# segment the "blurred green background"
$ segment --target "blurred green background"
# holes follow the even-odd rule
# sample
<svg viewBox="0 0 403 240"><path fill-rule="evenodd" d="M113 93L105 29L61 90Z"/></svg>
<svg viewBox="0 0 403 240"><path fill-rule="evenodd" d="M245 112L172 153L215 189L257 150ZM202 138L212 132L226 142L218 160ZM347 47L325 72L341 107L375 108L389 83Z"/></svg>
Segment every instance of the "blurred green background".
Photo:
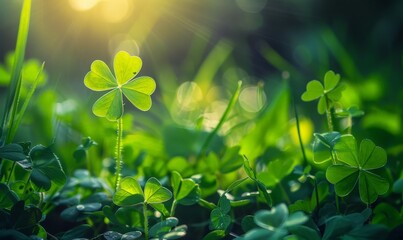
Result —
<svg viewBox="0 0 403 240"><path fill-rule="evenodd" d="M326 131L324 117L317 115L315 105L299 100L307 82L313 79L321 80L325 72L330 69L340 74L348 86L343 95L343 107L358 106L366 112L365 116L354 121L353 133L360 138L372 138L397 159L402 156L403 56L403 2L398 0L383 1L311 0L304 1L290 0L149 0L75 0L55 1L37 0L33 3L26 59L37 58L37 65L44 61L46 74L17 136L17 141L29 140L47 145L55 142L63 146L59 150L63 160L72 158L71 151L81 142L81 137L90 136L101 145L94 154L101 158L113 156L115 125L104 119L98 119L91 113L91 105L101 95L84 88L83 79L94 59L102 59L110 65L115 53L122 49L143 58L143 68L140 74L153 77L157 83L157 92L153 96L154 105L149 113L143 113L126 105L125 126L126 155L130 156L129 165L144 154L152 159L168 159L179 156L184 157L189 161L198 153L207 133L216 126L236 88L238 80L244 81L240 97L230 117L220 130L220 135L210 147L216 150L241 144L241 152L250 154L255 158L271 154L269 146L284 150L288 144L297 144L294 116L291 103L293 93L301 119L304 141L308 147L313 133ZM7 68L6 55L15 48L21 1L0 0L0 59L4 72ZM68 172L84 163L65 160ZM3 79L0 98L4 99L7 82ZM263 130L267 131L261 141L257 135ZM93 167L95 172L101 171L101 167Z"/></svg>

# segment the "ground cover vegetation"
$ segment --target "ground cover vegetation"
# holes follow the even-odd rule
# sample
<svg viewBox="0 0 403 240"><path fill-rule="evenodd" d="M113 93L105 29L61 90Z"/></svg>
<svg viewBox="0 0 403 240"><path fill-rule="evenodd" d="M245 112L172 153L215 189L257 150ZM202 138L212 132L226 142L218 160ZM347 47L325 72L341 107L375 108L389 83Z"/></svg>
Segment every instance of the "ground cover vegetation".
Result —
<svg viewBox="0 0 403 240"><path fill-rule="evenodd" d="M396 71L384 65L365 78L335 34L327 27L321 32L327 49L315 52L309 57L319 56L312 68L318 68L315 81L263 41L258 45L261 59L277 72L276 81L254 81L246 77L248 69L230 68L221 74L221 66L235 66L236 62L229 60L234 46L226 40L221 40L206 53L202 42L195 40L188 59L181 63L184 71L194 71L194 81L179 82L180 75L162 61L156 61L157 71L147 71L147 65L153 63L123 49L113 52L112 61L93 57L80 79L80 90L91 98L67 97L61 102L58 91L45 87L49 77L46 62L26 58L33 0L23 0L14 51L7 54L0 64L0 83L3 88L1 99L0 164L0 239L146 239L235 239L242 240L265 239L399 239L403 236L403 171L401 161L403 154L401 123L402 111L401 77L403 60L401 50ZM381 90L395 96L384 106L380 106ZM387 77L395 79L390 91L381 81ZM225 79L221 85L212 82L220 73ZM198 67L188 65L192 58ZM239 6L249 6L239 0Z"/></svg>

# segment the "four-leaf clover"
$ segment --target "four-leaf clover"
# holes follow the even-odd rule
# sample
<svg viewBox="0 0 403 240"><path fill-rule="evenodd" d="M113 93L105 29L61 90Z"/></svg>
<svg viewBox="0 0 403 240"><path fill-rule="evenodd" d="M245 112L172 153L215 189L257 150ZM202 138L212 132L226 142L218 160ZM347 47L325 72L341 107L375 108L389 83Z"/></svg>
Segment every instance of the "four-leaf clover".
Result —
<svg viewBox="0 0 403 240"><path fill-rule="evenodd" d="M134 106L143 111L147 111L151 108L152 102L150 95L155 91L156 85L155 81L150 77L145 76L136 78L134 79L142 67L142 60L136 56L130 56L127 52L121 51L115 55L114 62L114 76L107 65L102 60L95 60L91 65L91 71L86 74L84 81L85 86L94 91L110 91L98 99L94 104L92 108L93 113L97 116L106 118L111 121L117 120L122 117L123 113L123 94Z"/></svg>
<svg viewBox="0 0 403 240"><path fill-rule="evenodd" d="M306 90L301 97L302 100L307 102L312 101L319 98L319 101L317 109L319 114L323 114L329 109L333 106L334 102L337 102L341 97L341 93L345 88L344 84L339 84L340 79L340 75L336 74L332 71L328 71L324 77L324 87L321 82L317 80L313 80L308 83L306 87Z"/></svg>
<svg viewBox="0 0 403 240"><path fill-rule="evenodd" d="M370 139L365 139L361 142L359 150L357 148L357 143L355 139L352 135L343 135L338 143L337 142L334 148L338 161L342 163L328 167L326 173L326 177L330 183L335 184L335 192L341 197L346 196L351 193L354 188L358 183L360 197L363 202L369 204L373 203L379 195L385 194L389 188L389 183L385 179L371 171L383 167L387 161L387 156L384 149L375 145Z"/></svg>

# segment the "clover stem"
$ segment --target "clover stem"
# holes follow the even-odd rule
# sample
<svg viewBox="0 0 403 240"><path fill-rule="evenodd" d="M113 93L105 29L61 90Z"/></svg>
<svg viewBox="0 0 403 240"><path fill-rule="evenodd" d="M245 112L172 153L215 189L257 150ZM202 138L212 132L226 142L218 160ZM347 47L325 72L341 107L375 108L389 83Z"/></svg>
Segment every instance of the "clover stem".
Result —
<svg viewBox="0 0 403 240"><path fill-rule="evenodd" d="M326 106L326 112L328 127L330 132L334 131L333 130L333 126L331 112L329 102L329 100L325 94Z"/></svg>
<svg viewBox="0 0 403 240"><path fill-rule="evenodd" d="M117 122L117 136L115 153L116 163L115 182L115 190L117 191L119 187L121 177L122 157L122 138L123 126L123 122L122 118L119 118Z"/></svg>
<svg viewBox="0 0 403 240"><path fill-rule="evenodd" d="M143 208L144 224L144 230L145 240L148 240L148 223L147 208L147 204L145 201L143 204Z"/></svg>
<svg viewBox="0 0 403 240"><path fill-rule="evenodd" d="M175 199L172 204L170 212L170 216L174 216L176 208L177 203Z"/></svg>
<svg viewBox="0 0 403 240"><path fill-rule="evenodd" d="M351 134L352 130L352 118L350 115L347 119L347 128L348 134Z"/></svg>

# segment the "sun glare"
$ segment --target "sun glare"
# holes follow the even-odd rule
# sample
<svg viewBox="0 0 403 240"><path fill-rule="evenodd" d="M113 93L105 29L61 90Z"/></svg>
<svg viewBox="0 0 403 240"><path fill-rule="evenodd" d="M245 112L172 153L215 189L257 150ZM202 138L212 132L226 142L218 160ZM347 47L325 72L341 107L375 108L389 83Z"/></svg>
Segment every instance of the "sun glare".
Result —
<svg viewBox="0 0 403 240"><path fill-rule="evenodd" d="M95 7L100 1L101 0L69 0L69 2L72 8L78 11L86 11L91 9Z"/></svg>

